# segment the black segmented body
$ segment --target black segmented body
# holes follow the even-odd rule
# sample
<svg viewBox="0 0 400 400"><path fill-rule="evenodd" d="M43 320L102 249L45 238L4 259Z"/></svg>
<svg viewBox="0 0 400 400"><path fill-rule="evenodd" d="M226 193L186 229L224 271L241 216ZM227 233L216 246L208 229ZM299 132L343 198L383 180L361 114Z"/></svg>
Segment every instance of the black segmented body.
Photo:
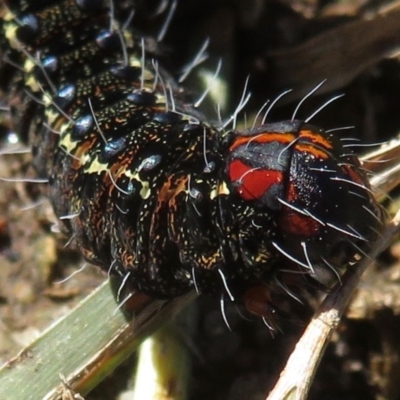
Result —
<svg viewBox="0 0 400 400"><path fill-rule="evenodd" d="M33 149L34 164L39 174L48 178L51 202L65 229L73 235L86 259L107 271L116 272L127 278L135 289L159 297L180 295L194 287L201 293L224 293L232 300L242 296L250 288L261 286L271 291L288 290L279 276L281 267L316 278L319 269L336 270L341 264L353 261L357 253L367 249L381 227L381 211L369 191L367 181L355 156L344 155L340 143L322 131L298 121L264 125L242 133L229 131L212 125L188 100L185 92L157 62L156 43L124 25L133 6L126 0L114 0L112 16L109 1L71 0L45 1L5 1L2 44L4 59L1 69L3 88L13 112L16 129L22 134L29 133ZM343 206L353 207L357 211L337 213ZM336 190L340 195L338 200L331 199ZM261 181L248 180L252 175Z"/></svg>

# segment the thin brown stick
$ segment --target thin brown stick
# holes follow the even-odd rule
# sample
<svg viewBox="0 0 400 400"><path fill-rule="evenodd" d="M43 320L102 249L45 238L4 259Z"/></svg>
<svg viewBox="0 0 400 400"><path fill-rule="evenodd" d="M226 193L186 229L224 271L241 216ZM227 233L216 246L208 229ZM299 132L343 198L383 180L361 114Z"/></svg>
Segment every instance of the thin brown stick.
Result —
<svg viewBox="0 0 400 400"><path fill-rule="evenodd" d="M400 209L384 231L381 238L377 242L372 250L367 257L346 272L342 281L342 285L336 285L328 295L320 307L301 338L298 342L285 367L280 376L280 378L275 387L267 397L267 400L304 400L306 399L316 371L331 336L338 324L355 290L362 275L366 268L372 264L377 256L390 245L394 235L399 231L400 225Z"/></svg>

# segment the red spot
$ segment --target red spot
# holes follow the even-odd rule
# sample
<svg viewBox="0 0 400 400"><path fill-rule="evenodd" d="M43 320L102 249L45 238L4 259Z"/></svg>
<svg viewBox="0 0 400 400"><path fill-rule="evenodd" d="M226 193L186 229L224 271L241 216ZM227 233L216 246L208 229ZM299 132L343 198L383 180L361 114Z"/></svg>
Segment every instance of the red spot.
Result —
<svg viewBox="0 0 400 400"><path fill-rule="evenodd" d="M283 174L278 171L266 169L259 169L250 167L239 160L234 160L229 166L229 176L232 182L237 183L237 190L241 197L246 200L252 200L261 198L270 188L272 185L281 183L283 179Z"/></svg>
<svg viewBox="0 0 400 400"><path fill-rule="evenodd" d="M286 210L281 218L280 223L281 227L285 232L306 237L311 237L319 234L321 224L314 219L293 210Z"/></svg>
<svg viewBox="0 0 400 400"><path fill-rule="evenodd" d="M350 178L349 180L350 180L362 186L366 187L367 190L369 188L368 185L367 181L364 177L360 175L359 171L355 170L354 167L347 165L343 165L342 168L345 172Z"/></svg>
<svg viewBox="0 0 400 400"><path fill-rule="evenodd" d="M284 206L282 210L280 221L280 225L285 232L306 237L311 237L318 234L321 228L321 224L313 218L303 214L291 208ZM296 186L292 183L290 183L288 189L286 201L290 204L297 201L299 196L297 191Z"/></svg>
<svg viewBox="0 0 400 400"><path fill-rule="evenodd" d="M247 310L251 313L268 319L268 320L273 319L274 315L274 308L270 305L272 304L271 295L271 288L265 284L261 284L257 286L252 286L247 289L243 295L243 302Z"/></svg>
<svg viewBox="0 0 400 400"><path fill-rule="evenodd" d="M297 200L299 195L297 191L296 187L293 183L289 183L287 195L286 200L287 201L290 203L295 201Z"/></svg>

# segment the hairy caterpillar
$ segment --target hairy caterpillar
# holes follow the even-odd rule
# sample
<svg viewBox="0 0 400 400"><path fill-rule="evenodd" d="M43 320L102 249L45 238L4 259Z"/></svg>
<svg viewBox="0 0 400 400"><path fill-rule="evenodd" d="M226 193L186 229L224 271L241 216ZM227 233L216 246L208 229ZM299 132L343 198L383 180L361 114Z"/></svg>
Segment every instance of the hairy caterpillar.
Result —
<svg viewBox="0 0 400 400"><path fill-rule="evenodd" d="M242 132L230 128L229 122L213 124L195 106L185 91L157 61L157 45L153 40L143 37L130 26L128 14L135 8L129 1L66 1L6 1L1 46L6 59L0 71L16 131L31 138L35 168L41 176L48 179L50 196L56 213L66 232L72 234L85 258L106 271L118 274L136 290L157 297L177 296L191 290L219 295L224 299L245 304L249 310L265 317L280 309L277 297L282 295L296 297L295 291L300 283L325 283L340 272L340 267L355 262L377 236L382 224L383 213L371 194L368 181L357 158L344 150L340 142L334 135L296 119L274 123L264 123Z"/></svg>

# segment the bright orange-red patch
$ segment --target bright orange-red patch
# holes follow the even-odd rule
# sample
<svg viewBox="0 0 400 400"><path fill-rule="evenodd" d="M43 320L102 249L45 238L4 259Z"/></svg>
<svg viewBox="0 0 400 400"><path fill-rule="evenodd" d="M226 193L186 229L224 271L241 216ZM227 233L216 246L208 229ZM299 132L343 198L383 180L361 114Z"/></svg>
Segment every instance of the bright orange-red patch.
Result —
<svg viewBox="0 0 400 400"><path fill-rule="evenodd" d="M269 190L272 185L281 183L283 179L283 173L278 171L265 169L256 169L248 166L239 160L234 160L229 166L229 176L232 182L239 182L238 189L237 189L241 197L246 200L253 200L261 197Z"/></svg>

